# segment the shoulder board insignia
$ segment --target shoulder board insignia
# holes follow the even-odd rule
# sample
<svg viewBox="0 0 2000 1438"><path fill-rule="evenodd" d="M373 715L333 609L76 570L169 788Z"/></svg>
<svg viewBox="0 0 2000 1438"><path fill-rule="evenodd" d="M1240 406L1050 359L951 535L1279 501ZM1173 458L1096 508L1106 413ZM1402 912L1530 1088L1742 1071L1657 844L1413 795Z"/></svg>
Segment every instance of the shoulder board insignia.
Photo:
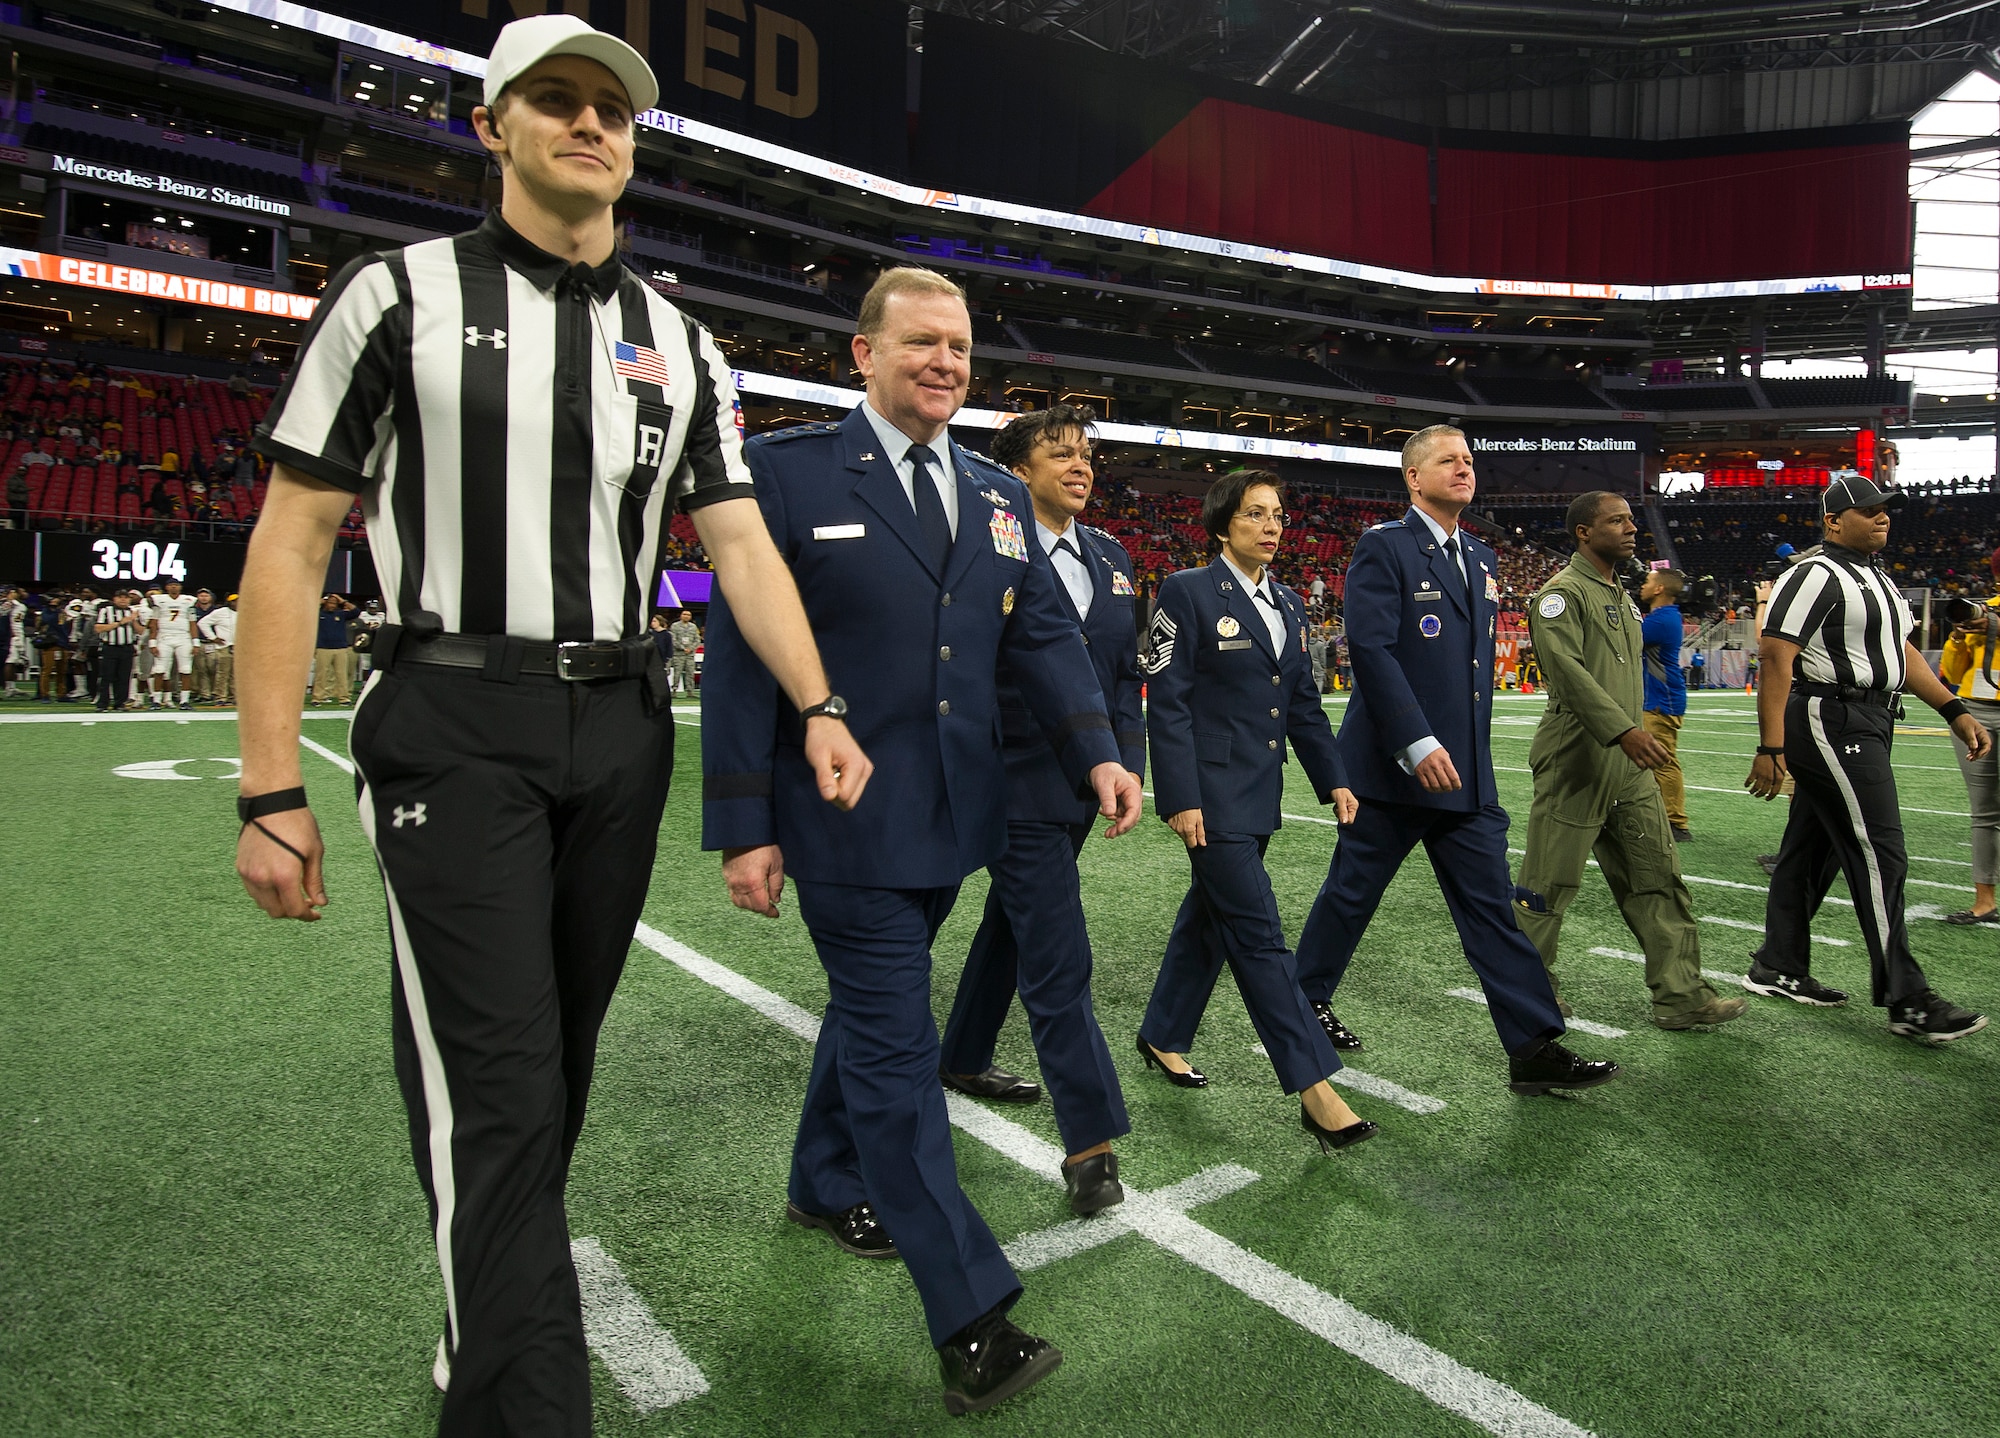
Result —
<svg viewBox="0 0 2000 1438"><path fill-rule="evenodd" d="M1114 537L1106 530L1095 526L1087 525L1081 525L1080 527L1105 539L1113 539Z"/></svg>
<svg viewBox="0 0 2000 1438"><path fill-rule="evenodd" d="M996 489L990 488L979 495L989 503L1001 507L1011 507L1011 502Z"/></svg>
<svg viewBox="0 0 2000 1438"><path fill-rule="evenodd" d="M836 423L797 425L775 430L765 431L750 437L749 442L766 444L792 441L811 436L824 436L838 432L839 427Z"/></svg>

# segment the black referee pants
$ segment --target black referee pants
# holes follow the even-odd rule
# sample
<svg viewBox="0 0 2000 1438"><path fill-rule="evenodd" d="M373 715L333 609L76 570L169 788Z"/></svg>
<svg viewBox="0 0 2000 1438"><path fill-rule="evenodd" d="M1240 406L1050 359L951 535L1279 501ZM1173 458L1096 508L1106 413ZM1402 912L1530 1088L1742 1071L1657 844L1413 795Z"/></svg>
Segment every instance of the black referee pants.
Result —
<svg viewBox="0 0 2000 1438"><path fill-rule="evenodd" d="M100 710L122 710L128 700L134 664L134 645L106 644L99 645L97 653L97 672L96 707Z"/></svg>
<svg viewBox="0 0 2000 1438"><path fill-rule="evenodd" d="M418 1174L427 1197L446 1294L451 1373L439 1430L449 1438L507 1434L583 1438L592 1430L590 1372L564 1203L566 1173L584 1118L598 1035L646 897L673 758L672 715L647 713L639 679L573 684L547 677L490 683L477 672L410 666L376 672L357 707L351 736L361 820L385 877L393 955L394 1052Z"/></svg>
<svg viewBox="0 0 2000 1438"><path fill-rule="evenodd" d="M1891 760L1894 718L1887 710L1833 699L1794 694L1788 699L1785 718L1786 760L1796 788L1768 895L1763 963L1781 972L1804 976L1809 970L1809 926L1837 872L1845 875L1870 957L1872 1000L1878 1007L1900 1003L1925 991L1929 984L1910 952L1904 915L1904 894L1908 863Z"/></svg>

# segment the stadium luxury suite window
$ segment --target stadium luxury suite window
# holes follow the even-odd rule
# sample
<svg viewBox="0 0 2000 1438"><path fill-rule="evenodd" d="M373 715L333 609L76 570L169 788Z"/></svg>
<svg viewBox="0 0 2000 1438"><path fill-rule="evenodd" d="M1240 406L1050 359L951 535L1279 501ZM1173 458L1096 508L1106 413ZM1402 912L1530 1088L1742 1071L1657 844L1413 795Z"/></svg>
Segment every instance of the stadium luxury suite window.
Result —
<svg viewBox="0 0 2000 1438"><path fill-rule="evenodd" d="M66 237L264 270L273 268L275 239L271 227L236 222L152 202L117 199L71 190L66 197L64 232Z"/></svg>

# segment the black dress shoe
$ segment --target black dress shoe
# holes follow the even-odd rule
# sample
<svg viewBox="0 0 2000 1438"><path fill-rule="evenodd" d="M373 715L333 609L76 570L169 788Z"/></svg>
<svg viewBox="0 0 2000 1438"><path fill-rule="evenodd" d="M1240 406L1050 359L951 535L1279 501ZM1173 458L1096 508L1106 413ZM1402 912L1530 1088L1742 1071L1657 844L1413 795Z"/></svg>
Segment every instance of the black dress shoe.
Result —
<svg viewBox="0 0 2000 1438"><path fill-rule="evenodd" d="M1117 1161L1114 1153L1106 1152L1073 1163L1064 1161L1061 1171L1070 1207L1078 1217L1087 1217L1123 1201L1125 1195L1117 1176Z"/></svg>
<svg viewBox="0 0 2000 1438"><path fill-rule="evenodd" d="M1356 1051L1363 1047L1362 1041L1339 1020L1330 1007L1330 1002L1312 1002L1313 1010L1334 1048L1345 1051Z"/></svg>
<svg viewBox="0 0 2000 1438"><path fill-rule="evenodd" d="M886 1259L899 1257L893 1241L874 1214L871 1205L864 1202L831 1216L809 1213L788 1202L786 1211L788 1219L802 1226L825 1231L843 1251L861 1258Z"/></svg>
<svg viewBox="0 0 2000 1438"><path fill-rule="evenodd" d="M1515 1093L1527 1096L1539 1096L1555 1089L1573 1090L1597 1086L1610 1081L1621 1072L1620 1065L1611 1061L1587 1061L1576 1055L1554 1040L1550 1040L1534 1053L1526 1057L1510 1059L1510 1087Z"/></svg>
<svg viewBox="0 0 2000 1438"><path fill-rule="evenodd" d="M986 1070L977 1074L954 1074L940 1070L940 1078L946 1087L976 1097L1010 1103L1031 1104L1038 1102L1042 1095L1041 1087L1035 1082L990 1065Z"/></svg>
<svg viewBox="0 0 2000 1438"><path fill-rule="evenodd" d="M1184 1088L1204 1088L1208 1083L1206 1076L1191 1066L1185 1071L1174 1071L1166 1066L1142 1036L1137 1039L1137 1048L1149 1068L1160 1069L1171 1083Z"/></svg>
<svg viewBox="0 0 2000 1438"><path fill-rule="evenodd" d="M1046 1341L1025 1333L1007 1319L1003 1310L996 1308L955 1334L938 1348L944 1388L944 1405L953 1416L985 1411L1036 1383L1060 1366L1063 1354Z"/></svg>
<svg viewBox="0 0 2000 1438"><path fill-rule="evenodd" d="M1373 1121L1362 1120L1339 1129L1328 1129L1319 1124L1301 1104L1301 1126L1316 1137L1323 1153L1331 1152L1372 1138L1381 1130Z"/></svg>

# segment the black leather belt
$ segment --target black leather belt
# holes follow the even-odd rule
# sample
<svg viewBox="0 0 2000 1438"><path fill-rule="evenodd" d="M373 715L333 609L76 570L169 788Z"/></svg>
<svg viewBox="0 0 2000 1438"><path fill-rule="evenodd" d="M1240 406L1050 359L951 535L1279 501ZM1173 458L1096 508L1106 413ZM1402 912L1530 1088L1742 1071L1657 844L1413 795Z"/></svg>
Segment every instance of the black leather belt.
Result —
<svg viewBox="0 0 2000 1438"><path fill-rule="evenodd" d="M1793 682L1791 693L1807 697L1830 698L1843 702L1894 711L1900 707L1902 696L1900 692L1823 683Z"/></svg>
<svg viewBox="0 0 2000 1438"><path fill-rule="evenodd" d="M490 636L440 633L424 638L399 625L384 625L377 631L373 646L375 667L392 670L413 666L477 671L495 682L514 682L521 677L548 677L570 682L622 679L644 675L659 651L649 638L620 641L584 642L530 641L507 635Z"/></svg>

